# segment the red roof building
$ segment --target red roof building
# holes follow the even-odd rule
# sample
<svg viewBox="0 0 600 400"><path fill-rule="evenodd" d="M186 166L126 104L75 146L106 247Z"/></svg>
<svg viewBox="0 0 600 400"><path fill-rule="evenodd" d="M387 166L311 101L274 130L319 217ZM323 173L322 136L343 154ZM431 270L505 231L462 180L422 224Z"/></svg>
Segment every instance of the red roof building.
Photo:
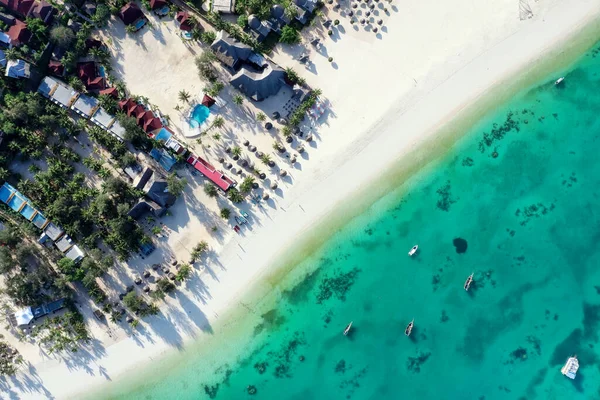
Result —
<svg viewBox="0 0 600 400"><path fill-rule="evenodd" d="M41 0L43 1L36 2L30 10L31 16L38 18L45 22L47 24L51 22L54 14L54 9L51 4L47 3L48 2Z"/></svg>
<svg viewBox="0 0 600 400"><path fill-rule="evenodd" d="M14 13L22 15L24 17L32 17L39 18L47 24L51 22L55 9L50 4L45 1L25 0L0 0L0 5L2 5L6 8Z"/></svg>
<svg viewBox="0 0 600 400"><path fill-rule="evenodd" d="M28 16L30 11L34 4L34 0L0 0L0 3L8 9L12 11L20 14L24 16Z"/></svg>
<svg viewBox="0 0 600 400"><path fill-rule="evenodd" d="M48 65L48 71L53 74L57 76L64 76L64 74L65 70L63 65L59 61L51 60Z"/></svg>
<svg viewBox="0 0 600 400"><path fill-rule="evenodd" d="M118 90L114 87L110 87L99 91L100 96L101 95L105 95L110 96L116 99L118 99L119 95Z"/></svg>
<svg viewBox="0 0 600 400"><path fill-rule="evenodd" d="M159 9L167 5L167 1L163 0L150 0L150 7L152 10Z"/></svg>
<svg viewBox="0 0 600 400"><path fill-rule="evenodd" d="M91 38L89 38L85 40L85 45L86 49L97 48L99 48L103 46L103 42L99 40Z"/></svg>
<svg viewBox="0 0 600 400"><path fill-rule="evenodd" d="M140 124L140 121L146 111L144 107L143 106L136 103L134 103L135 105L131 108L129 109L128 114L131 118L132 117L136 118L138 124Z"/></svg>
<svg viewBox="0 0 600 400"><path fill-rule="evenodd" d="M191 165L205 176L221 189L227 191L231 186L234 182L229 178L216 169L210 164L206 161L201 158L194 155L195 154L190 154L186 162Z"/></svg>
<svg viewBox="0 0 600 400"><path fill-rule="evenodd" d="M32 34L27 27L26 23L20 20L16 19L15 24L11 26L7 32L6 32L10 39L13 46L17 46L28 43L32 36Z"/></svg>
<svg viewBox="0 0 600 400"><path fill-rule="evenodd" d="M180 29L186 31L192 31L195 25L194 21L191 19L189 14L190 13L181 11L176 14L176 20L178 21Z"/></svg>
<svg viewBox="0 0 600 400"><path fill-rule="evenodd" d="M144 15L140 8L134 3L130 2L121 8L119 13L119 17L121 18L125 25L130 25L136 22L140 18L144 17Z"/></svg>
<svg viewBox="0 0 600 400"><path fill-rule="evenodd" d="M130 116L130 114L129 110L137 105L131 98L127 98L129 99L122 100L118 102L118 104L119 108L129 116Z"/></svg>
<svg viewBox="0 0 600 400"><path fill-rule="evenodd" d="M94 62L86 62L78 64L77 75L83 82L87 89L92 90L99 90L105 88L105 82L104 77L98 76L96 66Z"/></svg>

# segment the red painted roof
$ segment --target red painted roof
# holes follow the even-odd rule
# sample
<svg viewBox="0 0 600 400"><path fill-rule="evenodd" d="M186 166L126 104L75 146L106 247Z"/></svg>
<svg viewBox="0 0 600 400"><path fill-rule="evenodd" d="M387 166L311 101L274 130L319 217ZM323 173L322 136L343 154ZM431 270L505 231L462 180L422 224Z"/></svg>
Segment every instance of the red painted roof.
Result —
<svg viewBox="0 0 600 400"><path fill-rule="evenodd" d="M119 101L118 104L119 108L123 111L128 115L129 115L129 110L137 104L130 98L127 98L129 99Z"/></svg>
<svg viewBox="0 0 600 400"><path fill-rule="evenodd" d="M136 4L131 2L122 7L119 14L120 17L125 24L126 25L130 25L136 21L140 18L144 16L143 12L140 9Z"/></svg>
<svg viewBox="0 0 600 400"><path fill-rule="evenodd" d="M78 77L84 81L85 84L90 79L94 79L96 76L96 72L95 63L93 62L85 62L83 63L79 63L77 67L78 67L77 73Z"/></svg>
<svg viewBox="0 0 600 400"><path fill-rule="evenodd" d="M85 40L85 45L87 49L96 48L100 48L103 44L103 42L99 40L93 38L89 38Z"/></svg>
<svg viewBox="0 0 600 400"><path fill-rule="evenodd" d="M50 72L56 75L61 76L64 74L64 67L59 61L51 60L48 65L48 68Z"/></svg>
<svg viewBox="0 0 600 400"><path fill-rule="evenodd" d="M32 34L27 28L26 23L20 20L16 19L14 25L10 27L6 33L10 37L12 45L17 45L24 44L28 43L31 38Z"/></svg>
<svg viewBox="0 0 600 400"><path fill-rule="evenodd" d="M146 111L143 106L140 105L136 103L134 103L135 105L128 110L128 115L132 117L135 117L138 121L138 125L140 119Z"/></svg>
<svg viewBox="0 0 600 400"><path fill-rule="evenodd" d="M164 126L163 125L159 118L154 117L144 122L143 128L146 133L154 132L155 131L162 128Z"/></svg>
<svg viewBox="0 0 600 400"><path fill-rule="evenodd" d="M163 0L150 0L150 6L152 10L159 8L161 8L167 5L167 1Z"/></svg>
<svg viewBox="0 0 600 400"><path fill-rule="evenodd" d="M192 154L187 158L187 163L191 164L194 168L200 172L220 188L225 191L229 189L233 183L233 181L214 168L211 164L201 158Z"/></svg>
<svg viewBox="0 0 600 400"><path fill-rule="evenodd" d="M36 3L31 9L31 14L36 17L47 23L50 22L50 18L54 11L54 9L51 4L47 3L47 2L42 0L42 1Z"/></svg>
<svg viewBox="0 0 600 400"><path fill-rule="evenodd" d="M104 78L99 76L97 77L92 79L88 79L88 81L83 83L85 83L87 88L90 89L96 90L97 89L103 89L105 86Z"/></svg>
<svg viewBox="0 0 600 400"><path fill-rule="evenodd" d="M31 9L34 4L34 0L0 0L0 3L10 10L21 14L27 17Z"/></svg>
<svg viewBox="0 0 600 400"><path fill-rule="evenodd" d="M194 27L194 23L192 19L190 19L190 17L189 13L180 11L176 15L176 19L179 23L180 25L180 29L186 31L191 31Z"/></svg>
<svg viewBox="0 0 600 400"><path fill-rule="evenodd" d="M99 91L99 94L102 95L106 95L111 96L115 98L118 98L119 96L118 90L114 87L110 87Z"/></svg>

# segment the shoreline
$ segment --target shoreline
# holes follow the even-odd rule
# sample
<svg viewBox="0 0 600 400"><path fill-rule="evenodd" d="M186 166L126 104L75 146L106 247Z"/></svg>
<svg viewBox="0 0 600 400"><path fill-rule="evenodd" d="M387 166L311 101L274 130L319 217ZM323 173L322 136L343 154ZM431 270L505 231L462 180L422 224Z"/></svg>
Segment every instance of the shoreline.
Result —
<svg viewBox="0 0 600 400"><path fill-rule="evenodd" d="M220 254L220 261L232 270L245 272L243 276L229 277L229 286L222 281L211 294L213 298L223 300L212 308L213 316L207 318L213 325L213 332L225 328L232 316L239 312L240 298L252 298L250 305L267 298L269 290L292 270L304 257L319 248L328 237L353 216L365 211L378 199L395 188L399 179L434 165L449 147L465 135L460 128L470 126L483 117L493 105L501 103L558 66L564 68L570 64L573 58L598 39L600 2L581 0L579 9L569 4L561 4L548 12L545 17L563 20L563 25L558 27L551 22L536 20L470 62L450 78L424 96L406 112L393 107L363 135L370 141L363 149L352 151L352 162L348 161L322 178L311 190L293 198L285 211L268 211L273 219L261 226L261 231L241 240L231 240ZM138 381L147 370L131 371L140 363L159 357L182 354L173 352L167 344L155 344L139 350L131 337L106 348L106 354L101 361L110 364L107 368L113 378L112 389L133 374L141 375L131 380ZM38 370L36 377L45 385L50 386L49 392L58 398L80 395L86 390L100 390L104 388L103 381L85 374L90 379L78 379L78 384L66 388L68 370L63 366L59 372L48 368ZM458 102L453 94L475 77L480 85L470 83L471 92L461 94L463 99ZM509 50L518 48L519 55L507 65L501 63ZM408 138L383 134L401 125ZM438 119L429 118L423 108L446 110L438 113ZM539 28L538 36L525 44L519 41ZM238 246L243 247L249 249L243 261L238 260ZM252 265L252 270L233 267L234 263ZM39 398L39 393L22 393L23 398ZM516 81L502 87L503 83L521 72ZM372 165L367 173L360 169L361 162ZM532 62L537 65L536 71L523 72ZM560 48L576 36L576 44L570 43L568 49ZM349 146L357 150L361 140L357 140ZM574 19L571 25L564 23L564 17ZM193 340L198 334L190 334L185 341ZM527 54L538 47L542 47L537 54ZM309 237L311 232L320 231L318 237ZM477 76L473 72L489 71ZM286 234L280 232L284 225ZM564 35L569 37L555 40ZM355 187L364 184L359 190Z"/></svg>

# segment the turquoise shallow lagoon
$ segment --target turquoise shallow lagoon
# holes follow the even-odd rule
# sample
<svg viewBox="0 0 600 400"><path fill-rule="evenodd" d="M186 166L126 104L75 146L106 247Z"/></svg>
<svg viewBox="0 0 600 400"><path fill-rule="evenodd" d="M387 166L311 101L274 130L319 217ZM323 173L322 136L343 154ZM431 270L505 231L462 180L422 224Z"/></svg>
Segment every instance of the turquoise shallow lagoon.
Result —
<svg viewBox="0 0 600 400"><path fill-rule="evenodd" d="M554 77L525 90L509 103L486 117L449 151L441 162L415 176L353 220L283 280L260 304L248 308L247 316L209 345L189 350L185 357L163 362L145 383L121 392L115 397L131 399L276 399L388 399L403 398L434 399L600 399L600 213L598 209L600 172L600 49L597 45L566 73L563 87L554 87ZM561 367L571 354L577 354L582 366L574 382L560 374ZM467 251L459 254L453 243L457 237L467 241ZM404 337L404 328L413 317L416 325L411 338ZM467 293L462 284L472 271L475 283ZM342 335L343 328L352 320L355 328L349 338ZM416 257L408 258L407 251L417 242L421 248Z"/></svg>

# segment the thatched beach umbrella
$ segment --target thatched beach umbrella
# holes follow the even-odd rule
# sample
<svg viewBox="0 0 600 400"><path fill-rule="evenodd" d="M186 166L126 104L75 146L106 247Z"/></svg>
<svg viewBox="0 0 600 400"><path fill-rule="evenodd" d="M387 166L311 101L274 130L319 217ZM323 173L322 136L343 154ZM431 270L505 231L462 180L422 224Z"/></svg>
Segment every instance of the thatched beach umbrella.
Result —
<svg viewBox="0 0 600 400"><path fill-rule="evenodd" d="M136 285L140 285L142 283L142 279L140 277L136 277L136 280L135 278L134 282Z"/></svg>
<svg viewBox="0 0 600 400"><path fill-rule="evenodd" d="M175 280L176 276L174 273L169 273L168 276L169 279L174 280Z"/></svg>
<svg viewBox="0 0 600 400"><path fill-rule="evenodd" d="M380 25L384 24L383 23L383 20L381 19L380 19L376 22Z"/></svg>
<svg viewBox="0 0 600 400"><path fill-rule="evenodd" d="M278 188L278 186L276 182L273 182L271 185L271 189L274 190Z"/></svg>
<svg viewBox="0 0 600 400"><path fill-rule="evenodd" d="M260 151L258 151L254 154L259 158L260 158L264 156L264 153Z"/></svg>
<svg viewBox="0 0 600 400"><path fill-rule="evenodd" d="M311 142L313 140L313 136L314 135L310 134L306 137L306 140L307 142Z"/></svg>
<svg viewBox="0 0 600 400"><path fill-rule="evenodd" d="M273 160L269 160L268 163L269 167L273 167L275 166L275 162Z"/></svg>
<svg viewBox="0 0 600 400"><path fill-rule="evenodd" d="M147 277L148 279L151 275L150 271L146 270L145 270L143 274L143 277L147 279Z"/></svg>
<svg viewBox="0 0 600 400"><path fill-rule="evenodd" d="M269 195L268 193L264 193L262 198L264 199L262 200L267 200L269 199Z"/></svg>
<svg viewBox="0 0 600 400"><path fill-rule="evenodd" d="M259 188L259 184L255 182L252 184L252 188L254 189L258 189Z"/></svg>
<svg viewBox="0 0 600 400"><path fill-rule="evenodd" d="M293 142L293 138L291 135L286 137L286 141L287 143L291 143Z"/></svg>
<svg viewBox="0 0 600 400"><path fill-rule="evenodd" d="M250 145L248 149L250 150L248 151L255 152L257 150L256 146L252 145Z"/></svg>
<svg viewBox="0 0 600 400"><path fill-rule="evenodd" d="M374 27L373 30L374 33L377 33L378 32L378 28L376 27Z"/></svg>
<svg viewBox="0 0 600 400"><path fill-rule="evenodd" d="M356 9L358 6L358 4L354 3L352 4L352 8Z"/></svg>
<svg viewBox="0 0 600 400"><path fill-rule="evenodd" d="M152 267L152 269L156 271L157 270L160 268L160 264L153 264Z"/></svg>
<svg viewBox="0 0 600 400"><path fill-rule="evenodd" d="M150 287L148 286L144 286L143 290L145 293L149 293L150 291Z"/></svg>
<svg viewBox="0 0 600 400"><path fill-rule="evenodd" d="M372 12L368 11L364 14L368 17L372 14L370 13Z"/></svg>
<svg viewBox="0 0 600 400"><path fill-rule="evenodd" d="M249 140L248 141L247 139L243 141L243 145L245 146L249 146L250 143Z"/></svg>
<svg viewBox="0 0 600 400"><path fill-rule="evenodd" d="M273 126L272 123L268 122L265 125L265 129L268 130L272 129Z"/></svg>
<svg viewBox="0 0 600 400"><path fill-rule="evenodd" d="M349 17L353 17L354 15L354 11L350 10L348 13L348 15Z"/></svg>
<svg viewBox="0 0 600 400"><path fill-rule="evenodd" d="M366 21L364 18L360 20L360 22L363 26L366 22Z"/></svg>
<svg viewBox="0 0 600 400"><path fill-rule="evenodd" d="M131 316L129 314L126 318L126 322L129 323L133 322L134 318Z"/></svg>
<svg viewBox="0 0 600 400"><path fill-rule="evenodd" d="M281 170L279 175L282 177L283 177L287 176L287 171L283 170Z"/></svg>

